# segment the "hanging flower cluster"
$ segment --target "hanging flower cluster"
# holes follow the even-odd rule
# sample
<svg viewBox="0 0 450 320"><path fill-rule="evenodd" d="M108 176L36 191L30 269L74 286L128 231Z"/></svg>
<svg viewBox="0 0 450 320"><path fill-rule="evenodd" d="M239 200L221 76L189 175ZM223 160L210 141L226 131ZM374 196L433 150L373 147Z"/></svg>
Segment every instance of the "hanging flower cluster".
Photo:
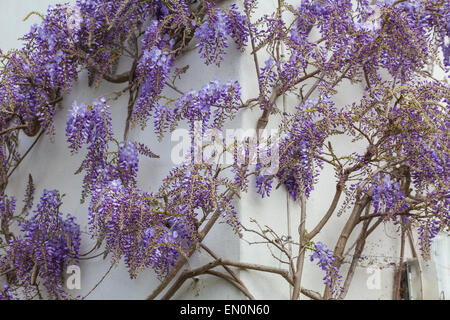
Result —
<svg viewBox="0 0 450 320"><path fill-rule="evenodd" d="M44 287L49 298L62 298L66 297L63 278L67 266L78 262L80 243L80 227L76 224L74 216L68 215L64 219L60 209L62 203L61 196L57 190L44 190L36 209L29 218L21 218L18 223L22 234L18 236L5 235L8 240L5 255L0 255L0 272L10 272L10 287L6 288L4 296L9 299L13 297L12 287L26 297L31 298L36 294L40 295L39 286ZM11 224L14 212L14 202L8 201L3 197L1 208L2 214L2 227ZM7 202L7 206L2 205Z"/></svg>
<svg viewBox="0 0 450 320"><path fill-rule="evenodd" d="M8 284L5 284L3 290L0 290L0 300L15 300L17 299L11 289L10 289Z"/></svg>
<svg viewBox="0 0 450 320"><path fill-rule="evenodd" d="M74 103L69 113L66 128L66 134L72 153L76 153L83 146L87 144L88 153L79 170L81 172L82 170L86 171L83 184L82 200L87 195L94 190L97 184L101 184L103 180L109 179L109 175L116 174L107 162L109 143L112 139L112 133L110 107L106 104L106 100L103 98L93 102L92 106L80 105Z"/></svg>
<svg viewBox="0 0 450 320"><path fill-rule="evenodd" d="M329 287L332 295L336 296L342 291L342 287L340 285L342 277L339 273L339 271L333 264L335 261L335 259L332 252L328 249L326 245L321 242L316 242L313 249L314 253L310 257L310 261L315 261L317 258L317 264L326 274L323 280L325 285Z"/></svg>
<svg viewBox="0 0 450 320"><path fill-rule="evenodd" d="M192 131L196 121L202 121L203 132L209 128L220 128L226 119L232 119L239 109L240 103L240 92L241 88L238 82L230 80L224 84L220 84L218 80L214 80L203 86L199 91L191 90L187 92L176 102L176 106L174 112L174 119L185 119L189 121Z"/></svg>
<svg viewBox="0 0 450 320"><path fill-rule="evenodd" d="M91 230L95 236L106 240L107 251L113 255L113 263L117 263L123 256L128 267L131 277L136 277L139 272L151 266L161 277L165 277L182 255L187 255L192 244L198 240L198 229L202 216L217 210L225 220L229 224L239 233L240 227L236 212L231 202L231 197L225 194L221 195L219 191L231 183L227 180L213 179L211 167L184 166L172 170L157 193L153 194L147 193L133 187L125 187L120 180L111 181L108 185L99 188L92 198L89 213L89 221Z"/></svg>
<svg viewBox="0 0 450 320"><path fill-rule="evenodd" d="M213 7L208 1L206 7L207 13L207 17L203 23L195 30L195 37L199 41L198 45L200 57L204 58L207 65L212 64L219 66L223 58L227 51L228 45L228 36L232 37L235 41L239 48L243 48L246 44L248 36L248 31L244 15L240 14L236 5L233 4L228 11Z"/></svg>
<svg viewBox="0 0 450 320"><path fill-rule="evenodd" d="M317 179L319 172L321 161L318 157L321 153L322 146L326 138L335 129L338 118L338 114L333 111L334 105L329 99L323 96L320 101L316 99L308 100L304 105L297 107L295 115L285 115L285 122L281 125L283 134L280 138L278 146L279 160L279 167L277 173L271 176L261 176L257 173L257 185L258 193L269 195L270 189L270 185L275 177L284 185L289 193L294 199L298 199L299 195L303 193L308 197L313 189Z"/></svg>
<svg viewBox="0 0 450 320"><path fill-rule="evenodd" d="M397 213L402 212L408 209L409 205L406 203L404 201L406 197L404 191L400 190L400 183L391 180L391 176L387 173L383 178L379 175L375 178L375 182L373 188L373 196L372 194L374 208L374 212L380 214L385 214L387 215L391 213L393 214Z"/></svg>
<svg viewBox="0 0 450 320"><path fill-rule="evenodd" d="M142 86L141 93L133 113L133 122L139 122L143 128L152 111L157 105L173 64L174 57L172 52L174 41L172 40L168 41L168 34L162 36L158 20L153 20L150 26L147 28L142 41L143 49L142 57L139 61L137 68L137 73L142 82Z"/></svg>

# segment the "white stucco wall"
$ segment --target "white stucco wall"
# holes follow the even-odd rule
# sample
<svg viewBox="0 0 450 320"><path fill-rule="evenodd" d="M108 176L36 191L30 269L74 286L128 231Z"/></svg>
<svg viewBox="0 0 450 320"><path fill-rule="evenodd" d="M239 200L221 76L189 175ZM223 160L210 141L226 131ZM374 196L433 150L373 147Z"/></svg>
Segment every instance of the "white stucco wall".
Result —
<svg viewBox="0 0 450 320"><path fill-rule="evenodd" d="M22 199L28 174L32 173L36 186L35 200L44 189L58 189L67 195L64 199L63 211L75 215L82 226L82 230L87 231L87 204L79 204L82 175L73 175L83 158L83 153L71 157L65 138L65 127L67 112L73 101L88 103L95 99L122 87L105 83L95 90L87 86L87 74L83 71L72 93L64 98L63 109L56 113L56 138L53 144L44 136L12 176L7 190L7 194L14 194L18 199ZM389 263L398 261L400 243L399 234L391 224L382 226L369 237L364 254L368 259L357 270L347 297L351 299L392 299L394 269ZM225 81L231 78L240 81L243 88L243 100L254 96L257 86L252 58L231 49L220 70L213 66L206 67L199 59L194 49L179 58L176 65L180 67L189 64L190 68L179 86L183 90L200 88L203 84L215 78ZM254 217L262 225L267 224L281 234L292 235L296 240L299 217L299 205L291 200L287 200L285 192L281 188L273 191L270 199L262 199L252 191L242 196L238 209L243 224L250 226L249 219ZM21 42L16 39L27 32L31 24L40 21L36 15L25 22L20 21L32 10L44 12L48 5L60 2L60 0L2 0L2 10L0 14L0 48L4 50L21 47ZM206 244L220 256L230 259L282 267L286 267L273 258L264 245L250 245L238 239L227 225L218 223L206 238ZM144 132L137 127L130 132L130 140L145 141L162 159L151 160L141 157L139 176L139 186L152 192L158 188L161 180L168 172L172 166L170 158L171 149L174 145L168 135L162 142L158 142L150 125ZM136 280L130 280L123 264L114 269L98 288L90 295L90 299L141 299L146 297L159 282L151 271L142 272ZM180 299L240 299L243 295L222 280L203 275L199 281L188 280L175 298ZM281 277L262 273L241 271L241 278L257 299L289 299L289 288ZM319 221L331 202L335 187L333 172L327 167L307 204L308 218L306 228L310 229ZM82 289L72 293L82 296L89 292L110 266L100 258L81 262L82 280ZM332 250L348 213L332 219L316 239L326 243ZM322 283L323 273L315 264L310 262L308 254L303 280L304 287L321 292L324 287ZM122 138L126 114L127 98L126 94L113 104L113 122L115 133ZM345 82L340 87L335 101L339 104L346 104L361 95L363 87L351 86ZM254 128L260 114L258 110L244 112L228 126L236 128ZM381 284L379 289L369 290L366 283L368 279L367 266L379 268ZM198 266L208 261L207 253L197 252L189 262L187 268ZM337 140L335 145L339 153L347 152L350 146L347 141ZM86 252L92 248L94 242L84 235L81 252ZM272 10L276 0L264 0L260 12ZM23 136L22 151L34 140ZM286 108L292 108L296 103L287 98ZM348 243L352 244L360 229L356 229ZM269 126L276 127L276 117L270 121ZM126 70L127 64L123 61L121 68ZM252 237L245 234L245 239L251 241ZM342 270L349 267L347 262ZM291 230L287 229L290 220Z"/></svg>

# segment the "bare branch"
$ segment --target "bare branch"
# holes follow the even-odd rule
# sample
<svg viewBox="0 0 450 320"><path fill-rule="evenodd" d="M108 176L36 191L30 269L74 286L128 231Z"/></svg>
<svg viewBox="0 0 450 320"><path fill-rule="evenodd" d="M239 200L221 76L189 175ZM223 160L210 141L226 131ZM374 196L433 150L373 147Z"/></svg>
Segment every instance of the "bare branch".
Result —
<svg viewBox="0 0 450 320"><path fill-rule="evenodd" d="M322 229L328 221L334 212L336 208L342 193L343 188L341 183L336 184L336 189L334 197L330 206L326 214L325 215L313 230L307 234L306 239L310 240L316 236Z"/></svg>

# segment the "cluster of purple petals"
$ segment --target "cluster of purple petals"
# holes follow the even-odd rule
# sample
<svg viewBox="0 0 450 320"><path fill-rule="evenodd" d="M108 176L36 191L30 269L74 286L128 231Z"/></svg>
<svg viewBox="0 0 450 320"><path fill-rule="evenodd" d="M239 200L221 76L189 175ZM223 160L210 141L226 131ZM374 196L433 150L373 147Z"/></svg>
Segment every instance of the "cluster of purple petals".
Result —
<svg viewBox="0 0 450 320"><path fill-rule="evenodd" d="M184 27L188 33L190 32L195 24L193 20L189 9L188 2L184 0L167 0L161 1L156 1L162 4L158 6L160 6L162 14L163 13L165 17L166 15L165 19L170 19L170 24L175 28L180 27ZM170 10L167 9L170 8Z"/></svg>
<svg viewBox="0 0 450 320"><path fill-rule="evenodd" d="M120 142L119 147L118 154L119 166L122 176L122 180L125 184L130 185L134 183L137 176L139 161L139 153L134 142Z"/></svg>
<svg viewBox="0 0 450 320"><path fill-rule="evenodd" d="M450 231L450 196L444 192L443 194L437 197L432 197L439 192L434 192L430 194L430 199L434 199L427 204L427 209L425 213L425 217L419 221L419 226L417 230L419 246L422 256L429 258L431 254L431 246L433 239L437 236L439 232L446 232Z"/></svg>
<svg viewBox="0 0 450 320"><path fill-rule="evenodd" d="M92 133L91 131L92 127L91 123L92 113L85 104L79 104L76 102L74 102L70 111L69 110L68 119L66 125L66 132L67 140L69 143L69 149L74 153L78 151L82 146L88 142L88 140L92 138Z"/></svg>
<svg viewBox="0 0 450 320"><path fill-rule="evenodd" d="M76 224L74 216L68 215L64 219L60 210L62 203L58 190L44 190L36 209L32 216L19 224L22 234L11 239L7 245L5 256L0 257L0 270L4 271L14 269L14 282L25 290L23 294L28 295L32 292L36 283L40 283L46 290L49 297L56 298L64 298L65 294L62 281L65 269L69 265L78 262L80 243L80 227Z"/></svg>
<svg viewBox="0 0 450 320"><path fill-rule="evenodd" d="M138 122L144 127L153 110L158 104L159 99L165 85L166 80L169 75L174 59L171 49L173 46L173 40L169 41L167 35L162 36L160 30L158 21L154 20L146 30L143 40L143 53L137 67L137 74L142 83L139 98L133 111L133 122Z"/></svg>
<svg viewBox="0 0 450 320"><path fill-rule="evenodd" d="M6 222L10 220L13 216L16 208L16 201L15 197L13 197L9 198L8 196L4 195L0 197L0 221L2 222Z"/></svg>
<svg viewBox="0 0 450 320"><path fill-rule="evenodd" d="M380 174L375 177L373 185L372 194L373 203L374 207L374 212L378 214L386 214L384 215L392 214L401 213L408 209L409 205L408 203L404 201L406 197L404 191L400 189L400 183L392 180L391 176L388 173L383 176Z"/></svg>
<svg viewBox="0 0 450 320"><path fill-rule="evenodd" d="M10 288L8 284L5 284L3 290L0 290L0 300L17 300L17 299L14 293Z"/></svg>
<svg viewBox="0 0 450 320"><path fill-rule="evenodd" d="M93 195L89 211L89 222L91 230L95 236L105 238L107 251L111 254L113 263L117 263L123 257L131 277L136 277L143 269L151 267L161 276L165 276L180 257L188 248L194 239L195 230L190 230L192 223L180 213L172 212L160 206L158 200L152 194L146 193L132 187L125 187L120 180L114 180Z"/></svg>
<svg viewBox="0 0 450 320"><path fill-rule="evenodd" d="M273 180L273 176L266 174L261 173L262 168L263 170L263 166L261 163L257 163L255 170L257 173L255 180L256 188L256 192L261 195L262 198L266 197L265 196L269 197L272 189Z"/></svg>
<svg viewBox="0 0 450 320"><path fill-rule="evenodd" d="M220 84L219 80L214 80L204 85L199 91L191 90L185 93L176 103L172 118L175 119L184 119L188 120L192 131L194 131L194 124L198 121L202 123L202 128L203 132L210 128L220 128L227 119L233 118L239 109L241 93L241 88L238 82L230 80L224 84Z"/></svg>
<svg viewBox="0 0 450 320"><path fill-rule="evenodd" d="M81 104L74 103L69 113L66 128L66 136L72 153L78 152L80 148L87 144L88 152L85 159L82 163L81 168L87 172L83 181L83 198L95 188L107 175L112 170L107 163L108 144L111 140L113 135L112 131L110 107L107 104L106 99L102 98L99 100L94 101L92 105L88 106Z"/></svg>
<svg viewBox="0 0 450 320"><path fill-rule="evenodd" d="M315 155L320 154L323 141L327 134L327 130L317 126L317 114L309 111L315 108L320 110L319 104L323 104L332 103L325 99L321 102L314 99L308 101L303 105L298 107L296 113L293 117L293 121L289 128L279 143L279 169L275 176L286 188L288 192L294 199L298 199L301 194L305 194L308 198L313 189L318 175L316 166L320 164ZM270 190L270 186L264 186L264 184L272 183L270 179L262 177L257 177L257 187L261 195Z"/></svg>
<svg viewBox="0 0 450 320"><path fill-rule="evenodd" d="M195 38L199 41L198 45L200 57L204 58L207 65L211 64L215 64L219 66L224 54L226 54L226 48L228 47L225 14L220 8L213 8L209 5L208 12L208 17L206 21L195 30Z"/></svg>
<svg viewBox="0 0 450 320"><path fill-rule="evenodd" d="M421 251L422 256L429 259L431 252L431 245L432 241L441 230L441 224L439 220L435 219L427 219L421 223L417 230L418 236L418 241L419 247Z"/></svg>
<svg viewBox="0 0 450 320"><path fill-rule="evenodd" d="M317 264L326 274L323 280L325 285L327 285L330 289L331 294L337 295L343 290L340 286L341 281L342 277L339 273L339 270L332 264L335 262L335 258L333 257L333 253L328 249L326 245L321 242L316 242L313 249L314 253L310 257L310 261L318 260Z"/></svg>
<svg viewBox="0 0 450 320"><path fill-rule="evenodd" d="M226 13L226 20L225 22L226 26L226 30L228 34L235 42L238 48L242 50L246 45L248 41L249 33L245 15L242 14L236 4L232 4Z"/></svg>
<svg viewBox="0 0 450 320"><path fill-rule="evenodd" d="M258 83L260 91L259 100L261 109L266 110L273 110L273 105L270 100L270 96L272 92L272 90L279 81L280 67L280 62L276 61L271 57L265 61L265 66L261 68L258 80Z"/></svg>

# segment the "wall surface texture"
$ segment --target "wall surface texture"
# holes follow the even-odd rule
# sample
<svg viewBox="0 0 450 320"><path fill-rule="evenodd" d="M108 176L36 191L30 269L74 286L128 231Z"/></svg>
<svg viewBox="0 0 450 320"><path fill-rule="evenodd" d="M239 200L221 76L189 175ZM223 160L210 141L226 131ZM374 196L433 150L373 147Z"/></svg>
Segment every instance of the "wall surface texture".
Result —
<svg viewBox="0 0 450 320"><path fill-rule="evenodd" d="M65 137L65 125L68 110L73 102L88 103L95 99L121 89L120 85L103 84L97 88L89 88L87 84L87 74L83 72L70 95L64 97L61 108L56 115L56 138L53 143L46 137L42 138L11 178L7 192L22 199L29 172L36 183L36 197L45 189L58 189L65 194L63 210L76 216L84 232L81 253L89 251L94 243L87 234L87 203L80 204L82 176L73 174L78 168L83 158L83 153L71 156ZM369 237L363 259L357 268L347 299L391 299L393 295L393 285L395 265L398 261L400 246L400 237L396 225L384 224ZM220 70L213 66L204 66L195 49L188 50L177 60L176 67L191 65L183 81L179 82L181 90L197 89L207 82L216 78L222 81L230 79L238 80L242 84L244 101L256 92L255 69L250 55L241 53L231 47ZM271 197L262 199L250 188L251 192L243 195L237 205L242 224L255 227L250 222L251 217L263 225L269 225L281 235L291 236L294 240L298 239L297 227L300 213L299 204L287 198L284 188L274 189ZM225 223L216 225L206 238L206 244L221 257L244 262L263 264L281 268L287 267L272 256L265 245L247 243L258 240L250 234L244 234L244 239L239 239ZM48 5L57 3L63 0L1 0L2 10L0 14L0 47L3 51L21 47L20 36L27 32L32 23L38 23L40 18L35 15L23 23L23 18L31 11L45 12ZM177 141L171 141L169 134L159 143L153 132L153 128L149 125L144 131L134 127L130 133L130 140L141 141L152 147L152 151L160 155L160 159L140 159L139 186L145 190L156 191L161 180L174 165L171 160L171 152ZM137 279L131 280L124 265L120 264L117 268L113 268L103 282L89 295L88 299L144 299L159 282L152 271L148 270L140 274ZM224 281L208 276L202 276L197 280L188 280L174 298L179 299L242 299L242 295ZM281 277L257 272L240 271L240 277L257 299L289 299L290 290ZM310 228L318 222L326 211L334 194L335 180L331 169L326 167L307 204L308 219L306 229ZM92 289L109 268L109 263L100 257L80 263L82 275L81 290L74 290L72 294L84 296ZM303 286L319 292L323 291L323 271L311 261L307 253ZM344 223L347 212L340 217L334 216L317 238L333 249ZM123 134L128 97L124 95L112 105L114 131L120 138ZM350 103L361 96L363 88L344 82L338 88L339 93L336 97L336 103L343 105ZM248 129L255 128L260 111L255 109L243 112L227 127ZM185 268L189 269L209 261L206 252L196 252ZM346 152L350 147L360 151L364 146L349 145L349 141L335 140L336 152ZM263 0L258 14L273 10L276 0ZM279 102L279 107L288 110L296 105L293 99L287 97ZM26 150L33 140L23 136L22 150ZM359 232L359 228L353 232L349 243L353 243ZM120 68L124 70L130 66L126 61L121 61ZM268 125L275 128L278 122L275 116ZM351 253L342 268L348 269ZM167 91L168 96L174 92ZM411 255L408 248L407 256Z"/></svg>

